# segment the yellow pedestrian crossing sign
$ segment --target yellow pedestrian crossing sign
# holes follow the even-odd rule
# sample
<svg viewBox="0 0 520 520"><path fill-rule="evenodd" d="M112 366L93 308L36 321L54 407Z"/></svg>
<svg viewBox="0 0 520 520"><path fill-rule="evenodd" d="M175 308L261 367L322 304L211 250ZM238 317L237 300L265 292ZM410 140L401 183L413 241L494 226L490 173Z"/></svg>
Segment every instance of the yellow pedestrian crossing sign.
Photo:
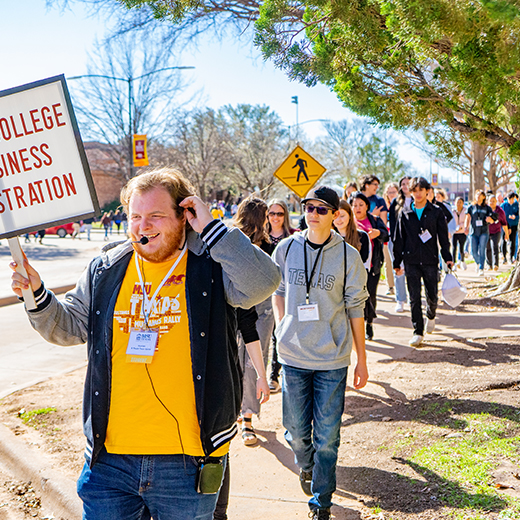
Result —
<svg viewBox="0 0 520 520"><path fill-rule="evenodd" d="M306 152L301 146L297 145L275 172L274 176L300 197L304 197L307 193L316 183L326 170L322 165Z"/></svg>

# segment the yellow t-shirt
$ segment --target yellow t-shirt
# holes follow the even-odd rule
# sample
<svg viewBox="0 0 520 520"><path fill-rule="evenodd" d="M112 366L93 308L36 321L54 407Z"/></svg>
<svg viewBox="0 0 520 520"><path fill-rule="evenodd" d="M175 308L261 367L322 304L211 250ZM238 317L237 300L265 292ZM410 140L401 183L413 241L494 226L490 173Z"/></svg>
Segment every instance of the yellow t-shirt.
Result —
<svg viewBox="0 0 520 520"><path fill-rule="evenodd" d="M153 455L160 454L185 454L193 456L203 456L195 400L185 288L187 253L169 277L156 297L148 322L149 327L159 331L159 341L151 364L127 362L126 352L131 329L144 327L142 288L137 271L134 254L131 259L116 302L113 321L112 376L110 411L105 445L108 453ZM139 265L148 298L152 297L157 288L172 266L173 262L151 263L140 260ZM218 449L213 455L219 456L228 452L229 443Z"/></svg>

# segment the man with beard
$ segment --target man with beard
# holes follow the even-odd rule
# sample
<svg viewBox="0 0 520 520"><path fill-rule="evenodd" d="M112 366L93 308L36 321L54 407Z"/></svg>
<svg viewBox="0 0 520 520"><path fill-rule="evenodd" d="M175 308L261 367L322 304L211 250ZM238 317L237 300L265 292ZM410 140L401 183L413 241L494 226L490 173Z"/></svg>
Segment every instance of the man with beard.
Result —
<svg viewBox="0 0 520 520"><path fill-rule="evenodd" d="M241 376L237 356L235 307L249 308L268 297L280 283L279 268L238 229L227 229L223 223L213 219L207 207L180 173L169 168L143 174L130 180L121 193L122 204L128 216L130 241L105 246L100 257L93 260L72 291L61 302L45 288L37 272L25 261L29 280L15 272L12 277L12 288L19 297L23 288L33 287L38 308L28 313L31 324L47 340L60 345L69 345L88 342L88 367L84 396L84 432L87 438L86 463L78 482L78 493L83 502L83 520L105 520L165 518L210 520L213 512L229 442L237 432L236 423L241 401Z"/></svg>

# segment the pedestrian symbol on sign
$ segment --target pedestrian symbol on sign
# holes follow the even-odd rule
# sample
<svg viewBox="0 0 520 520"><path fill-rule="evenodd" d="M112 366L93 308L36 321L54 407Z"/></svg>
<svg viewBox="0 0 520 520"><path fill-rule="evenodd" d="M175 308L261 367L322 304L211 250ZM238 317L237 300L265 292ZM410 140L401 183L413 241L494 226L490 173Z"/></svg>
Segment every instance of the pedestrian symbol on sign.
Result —
<svg viewBox="0 0 520 520"><path fill-rule="evenodd" d="M297 145L276 170L273 175L300 197L303 197L312 187L323 174L327 170L323 166L304 150L301 146Z"/></svg>
<svg viewBox="0 0 520 520"><path fill-rule="evenodd" d="M296 182L299 182L300 178L300 176L303 172L304 177L308 182L309 180L305 169L307 165L307 161L303 158L299 158L298 154L294 155L297 159L296 164L292 167L293 169L297 167L299 167L298 173L297 177Z"/></svg>

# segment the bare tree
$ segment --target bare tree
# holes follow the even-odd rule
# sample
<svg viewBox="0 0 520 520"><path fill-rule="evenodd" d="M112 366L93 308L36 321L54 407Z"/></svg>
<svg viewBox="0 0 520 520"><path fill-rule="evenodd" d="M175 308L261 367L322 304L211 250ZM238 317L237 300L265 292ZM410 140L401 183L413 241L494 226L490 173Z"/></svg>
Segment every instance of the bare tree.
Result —
<svg viewBox="0 0 520 520"><path fill-rule="evenodd" d="M197 188L201 198L206 199L209 192L218 186L222 186L225 180L224 173L230 158L226 138L225 125L221 114L209 108L180 113L172 122L168 129L169 137L166 145L160 145L163 150L157 154L155 161L159 164L171 164L183 172Z"/></svg>
<svg viewBox="0 0 520 520"><path fill-rule="evenodd" d="M134 174L131 157L131 134L147 134L151 141L163 133L167 122L179 107L171 100L176 98L185 86L178 70L170 70L175 68L171 51L148 41L142 41L133 34L111 39L102 44L97 44L94 52L89 58L87 75L76 77L77 81L69 82L83 137L111 145L109 149L113 160L118 166L116 175L127 181Z"/></svg>
<svg viewBox="0 0 520 520"><path fill-rule="evenodd" d="M239 189L251 192L260 191L264 199L268 197L274 182L273 174L289 152L289 143L287 131L284 127L279 116L266 106L241 104L235 107L228 105L223 108L222 112L226 125L228 151L231 157L228 173Z"/></svg>

